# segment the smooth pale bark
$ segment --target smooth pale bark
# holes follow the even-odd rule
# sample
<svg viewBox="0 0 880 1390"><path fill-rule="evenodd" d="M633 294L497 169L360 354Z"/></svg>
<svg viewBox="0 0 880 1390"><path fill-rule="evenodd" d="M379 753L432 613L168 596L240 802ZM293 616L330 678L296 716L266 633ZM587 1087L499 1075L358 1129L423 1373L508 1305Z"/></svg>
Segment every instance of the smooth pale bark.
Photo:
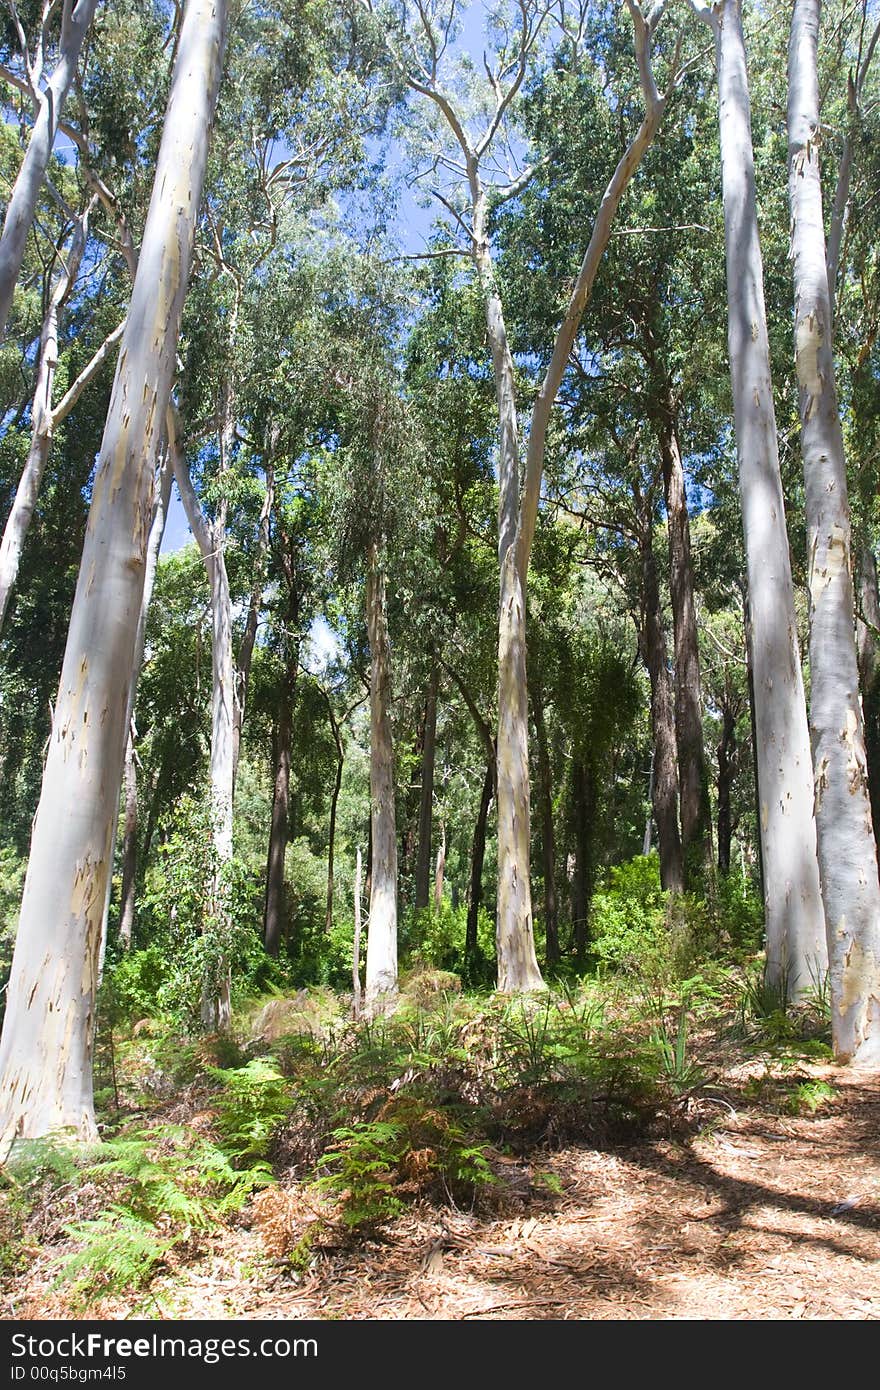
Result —
<svg viewBox="0 0 880 1390"><path fill-rule="evenodd" d="M880 886L871 812L854 624L850 520L844 447L836 390L819 159L819 102L817 64L820 0L795 0L790 34L788 120L789 178L795 299L795 340L804 472L810 594L810 715L815 781L815 809L822 894L827 928L833 1044L837 1060L880 1066Z"/></svg>
<svg viewBox="0 0 880 1390"><path fill-rule="evenodd" d="M267 953L274 957L278 955L285 919L284 871L288 837L292 726L291 707L294 691L297 665L293 662L288 664L277 716L275 740L275 773L267 863L264 923L264 942Z"/></svg>
<svg viewBox="0 0 880 1390"><path fill-rule="evenodd" d="M678 893L684 889L684 866L678 817L679 787L673 689L667 654L666 640L656 560L649 529L642 540L643 626L640 636L642 657L648 671L651 690L651 714L653 741L653 762L652 791L653 816L657 829L661 885L667 891Z"/></svg>
<svg viewBox="0 0 880 1390"><path fill-rule="evenodd" d="M541 990L543 982L535 953L530 881L530 796L528 754L528 705L526 675L526 580L539 504L547 431L553 407L621 198L656 132L668 98L658 94L651 67L651 39L665 8L665 0L654 6L647 21L635 0L626 0L634 24L636 56L646 111L638 131L624 152L605 191L532 414L522 499L514 369L490 245L488 193L480 167L502 122L503 114L525 78L526 60L538 30L523 7L519 62L505 94L495 78L496 109L480 139L472 141L451 97L437 86L436 75L407 71L392 42L392 52L411 88L436 103L460 147L470 198L470 248L481 289L493 369L499 425L498 446L499 500L498 525L499 597L497 781L498 829L498 899L496 931L499 991ZM529 171L500 192L502 197L512 196L528 183Z"/></svg>
<svg viewBox="0 0 880 1390"><path fill-rule="evenodd" d="M431 862L437 711L437 701L439 672L435 665L430 676L425 706L422 746L420 799L418 829L418 852L415 883L415 908L417 912L428 907Z"/></svg>
<svg viewBox="0 0 880 1390"><path fill-rule="evenodd" d="M141 254L100 452L38 810L35 819L0 1052L0 1151L16 1137L35 1138L65 1128L86 1136L95 1133L92 1079L95 996L107 878L110 873L127 728L129 695L151 517L155 461L164 427L221 67L226 10L223 0L190 0L185 10Z"/></svg>
<svg viewBox="0 0 880 1390"><path fill-rule="evenodd" d="M820 890L813 802L813 778L778 454L757 216L747 66L739 0L722 0L713 11L699 11L712 26L716 46L729 325L728 340L751 617L760 826L764 874L768 981L794 999L823 979L827 968L824 914Z"/></svg>
<svg viewBox="0 0 880 1390"><path fill-rule="evenodd" d="M859 549L859 571L860 615L857 621L857 642L869 785L875 841L880 831L880 662L878 658L878 643L880 639L880 599L875 555L870 546L864 543Z"/></svg>
<svg viewBox="0 0 880 1390"><path fill-rule="evenodd" d="M169 411L169 437L175 478L187 518L203 559L209 582L212 625L212 687L210 761L210 775L213 843L219 866L227 863L232 857L234 682L232 635L232 606L221 535L204 514L191 481L186 463L179 446L175 412Z"/></svg>
<svg viewBox="0 0 880 1390"><path fill-rule="evenodd" d="M361 1012L362 994L360 976L360 953L362 924L361 917L361 899L362 859L360 845L356 851L356 859L354 885L354 930L352 952L352 974L353 996L352 1007L353 1017L357 1019Z"/></svg>
<svg viewBox="0 0 880 1390"><path fill-rule="evenodd" d="M136 731L133 716L137 687L143 663L147 618L152 596L169 503L173 470L167 449L159 473L159 486L156 496L147 552L143 593L134 653L132 683L129 698L129 730L126 747L123 787L124 806L122 872L119 933L123 946L129 949L135 927L138 820L137 762L134 741ZM106 914L102 932L106 943L107 926Z"/></svg>
<svg viewBox="0 0 880 1390"><path fill-rule="evenodd" d="M215 525L206 518L194 490L180 446L176 411L173 406L167 411L167 429L174 474L187 518L203 559L209 583L212 626L212 689L210 755L210 788L211 824L214 861L211 885L211 915L223 930L228 923L223 880L224 867L230 863L233 854L234 738L234 712L235 698L232 629L232 606L224 553L225 527L221 518ZM202 995L201 1016L203 1027L213 1031L226 1031L231 1021L231 977L225 957L220 957L217 969L217 989L206 979Z"/></svg>
<svg viewBox="0 0 880 1390"><path fill-rule="evenodd" d="M334 714L330 696L324 691L336 752L336 764L333 789L331 795L328 835L326 905L325 914L325 931L329 934L333 925L335 843L338 801L341 787L344 763L344 747L339 723Z"/></svg>
<svg viewBox="0 0 880 1390"><path fill-rule="evenodd" d="M393 746L390 716L391 686L391 663L387 624L384 574L381 570L377 545L373 542L369 548L366 593L367 622L371 662L370 697L370 732L371 848L369 912L365 990L367 1008L372 1012L379 1010L396 995L398 980L397 942L397 850Z"/></svg>
<svg viewBox="0 0 880 1390"><path fill-rule="evenodd" d="M547 964L551 965L557 963L560 955L558 933L558 915L555 878L556 872L552 774L543 704L543 692L538 686L533 701L533 708L538 752L539 794L541 814L545 933Z"/></svg>
<svg viewBox="0 0 880 1390"><path fill-rule="evenodd" d="M27 241L35 216L38 199L50 158L66 98L74 78L82 44L93 17L97 0L63 0L59 54L55 68L44 89L39 88L40 73L29 73L32 96L36 106L35 120L24 156L7 205L0 245L0 341L4 340L9 312Z"/></svg>
<svg viewBox="0 0 880 1390"><path fill-rule="evenodd" d="M674 642L674 698L682 852L686 887L693 891L705 888L712 875L711 809L703 739L700 667L689 519L684 473L672 402L668 401L657 425L663 475L669 543L669 573Z"/></svg>
<svg viewBox="0 0 880 1390"><path fill-rule="evenodd" d="M439 910L443 903L446 856L446 825L441 823L441 841L438 847L434 879L434 889L433 900L435 910Z"/></svg>
<svg viewBox="0 0 880 1390"><path fill-rule="evenodd" d="M135 889L137 862L138 800L137 777L134 742L134 727L130 726L126 747L123 786L124 809L123 818L122 884L119 931L120 942L127 951L131 946L135 917Z"/></svg>
<svg viewBox="0 0 880 1390"><path fill-rule="evenodd" d="M124 327L124 321L108 337L66 392L59 402L52 404L58 357L58 337L63 309L75 283L87 237L90 206L79 219L62 268L53 285L41 332L36 380L31 411L31 439L28 454L0 542L0 630L4 622L11 593L17 578L21 556L30 527L55 432L68 415L121 338Z"/></svg>
<svg viewBox="0 0 880 1390"><path fill-rule="evenodd" d="M270 537L270 519L275 496L274 475L274 465L270 456L266 469L266 490L259 518L257 552L254 564L254 574L248 608L248 613L240 646L236 675L236 698L233 705L232 766L233 790L235 784L239 760L242 728L247 700L253 653L255 645L266 575L266 560L268 553Z"/></svg>

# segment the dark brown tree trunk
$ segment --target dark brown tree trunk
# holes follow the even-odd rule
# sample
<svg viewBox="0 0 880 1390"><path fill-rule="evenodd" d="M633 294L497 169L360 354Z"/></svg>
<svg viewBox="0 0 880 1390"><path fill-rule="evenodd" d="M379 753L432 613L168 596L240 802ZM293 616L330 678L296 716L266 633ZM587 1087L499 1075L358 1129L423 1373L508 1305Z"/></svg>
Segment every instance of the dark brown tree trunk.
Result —
<svg viewBox="0 0 880 1390"><path fill-rule="evenodd" d="M575 759L572 764L572 793L574 840L574 870L572 882L572 943L575 955L580 962L586 956L589 932L589 908L592 890L593 870L593 835L595 808L595 787L592 771L582 759Z"/></svg>
<svg viewBox="0 0 880 1390"><path fill-rule="evenodd" d="M711 809L703 740L700 670L689 521L684 474L671 394L667 393L666 407L658 423L670 552L670 591L673 620L675 684L674 702L679 781L682 850L686 885L692 890L705 886L705 879L712 871Z"/></svg>
<svg viewBox="0 0 880 1390"><path fill-rule="evenodd" d="M725 707L722 711L722 729L721 738L717 746L718 773L717 792L718 803L717 812L718 870L726 875L730 870L730 856L732 833L731 804L731 790L736 764L736 720L731 710Z"/></svg>
<svg viewBox="0 0 880 1390"><path fill-rule="evenodd" d="M558 916L555 877L556 872L552 777L546 726L544 716L542 691L538 687L533 700L533 709L537 741L539 772L539 790L542 824L542 850L544 885L544 905L546 952L546 963L551 965L559 961Z"/></svg>
<svg viewBox="0 0 880 1390"><path fill-rule="evenodd" d="M429 900L432 854L432 834L438 680L438 668L434 665L430 677L425 706L422 746L421 769L421 785L418 830L418 854L415 887L415 911L427 909Z"/></svg>
<svg viewBox="0 0 880 1390"><path fill-rule="evenodd" d="M278 955L285 920L284 887L285 856L288 838L292 721L292 706L297 666L295 661L288 665L277 717L275 745L275 776L267 864L266 889L264 921L264 942L267 953L274 957Z"/></svg>
<svg viewBox="0 0 880 1390"><path fill-rule="evenodd" d="M482 881L488 817L495 786L495 768L494 760L487 763L477 820L473 836L465 946L465 962L466 970L473 968L477 961L478 947L478 917L482 899Z"/></svg>
<svg viewBox="0 0 880 1390"><path fill-rule="evenodd" d="M654 751L653 808L659 847L661 886L672 892L683 892L684 880L682 849L678 819L678 798L679 790L673 694L669 668L656 562L648 529L642 543L642 569L644 618L641 636L642 656L648 671L651 688L651 709Z"/></svg>

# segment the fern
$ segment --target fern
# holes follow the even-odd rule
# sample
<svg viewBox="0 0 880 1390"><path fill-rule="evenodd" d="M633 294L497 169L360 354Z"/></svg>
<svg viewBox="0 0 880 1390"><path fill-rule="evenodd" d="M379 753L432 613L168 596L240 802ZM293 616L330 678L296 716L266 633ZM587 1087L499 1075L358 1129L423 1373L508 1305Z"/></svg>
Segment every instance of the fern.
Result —
<svg viewBox="0 0 880 1390"><path fill-rule="evenodd" d="M86 1302L100 1294L117 1293L145 1286L170 1249L184 1238L184 1232L161 1234L153 1222L135 1215L124 1206L114 1205L100 1218L71 1224L65 1227L66 1233L83 1247L62 1262L54 1286L70 1282L74 1294Z"/></svg>
<svg viewBox="0 0 880 1390"><path fill-rule="evenodd" d="M293 1101L287 1083L272 1059L256 1058L243 1067L233 1069L209 1068L210 1074L221 1083L223 1090L217 1109L217 1122L225 1152L240 1165L248 1166L266 1157L275 1134L291 1112Z"/></svg>

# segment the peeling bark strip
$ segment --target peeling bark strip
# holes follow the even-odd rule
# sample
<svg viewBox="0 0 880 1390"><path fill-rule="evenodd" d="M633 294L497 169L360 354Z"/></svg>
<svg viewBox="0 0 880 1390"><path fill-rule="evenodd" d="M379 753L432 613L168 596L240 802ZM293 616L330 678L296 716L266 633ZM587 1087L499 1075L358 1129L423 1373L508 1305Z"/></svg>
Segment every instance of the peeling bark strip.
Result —
<svg viewBox="0 0 880 1390"><path fill-rule="evenodd" d="M193 239L220 76L226 17L226 0L188 0L181 28L173 78L139 264L102 441L39 806L35 820L0 1053L0 1153L19 1135L32 1139L63 1128L90 1135L95 1130L91 1071L96 980L107 877L110 872L127 727L128 703L152 510L153 472L170 393L181 314L190 271Z"/></svg>
<svg viewBox="0 0 880 1390"><path fill-rule="evenodd" d="M811 603L810 616L811 720L819 862L827 929L834 1052L838 1060L880 1065L880 888L872 820L854 624L850 521L844 446L836 393L832 344L832 312L826 256L819 157L819 100L817 70L820 0L795 0L790 32L788 117L789 179L794 274L796 363L799 389Z"/></svg>
<svg viewBox="0 0 880 1390"><path fill-rule="evenodd" d="M813 813L813 778L779 465L757 216L748 80L740 0L720 0L714 9L694 6L713 29L716 44L729 325L729 353L751 615L761 839L763 855L768 979L796 997L825 975L827 956Z"/></svg>
<svg viewBox="0 0 880 1390"><path fill-rule="evenodd" d="M397 847L394 778L394 757L390 717L391 669L385 598L385 579L381 569L377 543L372 543L369 548L366 593L367 622L371 661L370 698L370 727L371 846L370 900L367 944L365 1001L368 1011L381 1010L384 1000L396 994L398 981L397 939Z"/></svg>
<svg viewBox="0 0 880 1390"><path fill-rule="evenodd" d="M75 75L80 51L95 11L97 0L63 0L60 45L58 62L44 89L40 90L43 62L41 35L34 63L27 58L28 84L35 107L35 119L28 145L8 203L0 243L0 343L4 339L7 321L28 236L32 226L40 192L53 147L64 104Z"/></svg>

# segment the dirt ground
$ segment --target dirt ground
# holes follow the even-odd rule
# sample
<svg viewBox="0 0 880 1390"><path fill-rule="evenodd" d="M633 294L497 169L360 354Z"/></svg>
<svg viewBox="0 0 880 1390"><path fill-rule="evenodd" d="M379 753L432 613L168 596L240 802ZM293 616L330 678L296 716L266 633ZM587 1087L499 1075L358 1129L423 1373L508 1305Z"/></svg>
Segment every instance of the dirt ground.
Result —
<svg viewBox="0 0 880 1390"><path fill-rule="evenodd" d="M690 1133L608 1151L579 1146L531 1156L531 1171L555 1174L558 1196L526 1186L506 1210L480 1214L421 1206L412 1209L373 1240L322 1246L304 1273L273 1257L254 1222L225 1231L197 1261L181 1264L155 1281L149 1301L136 1309L109 1302L90 1315L282 1319L875 1319L880 1312L880 1078L806 1064L794 1077L751 1065L728 1073L693 1104ZM8 1302L8 1316L52 1318L66 1315L60 1295L51 1291L38 1264ZM815 1113L791 1115L784 1108L793 1084L807 1077L827 1081L836 1094Z"/></svg>

